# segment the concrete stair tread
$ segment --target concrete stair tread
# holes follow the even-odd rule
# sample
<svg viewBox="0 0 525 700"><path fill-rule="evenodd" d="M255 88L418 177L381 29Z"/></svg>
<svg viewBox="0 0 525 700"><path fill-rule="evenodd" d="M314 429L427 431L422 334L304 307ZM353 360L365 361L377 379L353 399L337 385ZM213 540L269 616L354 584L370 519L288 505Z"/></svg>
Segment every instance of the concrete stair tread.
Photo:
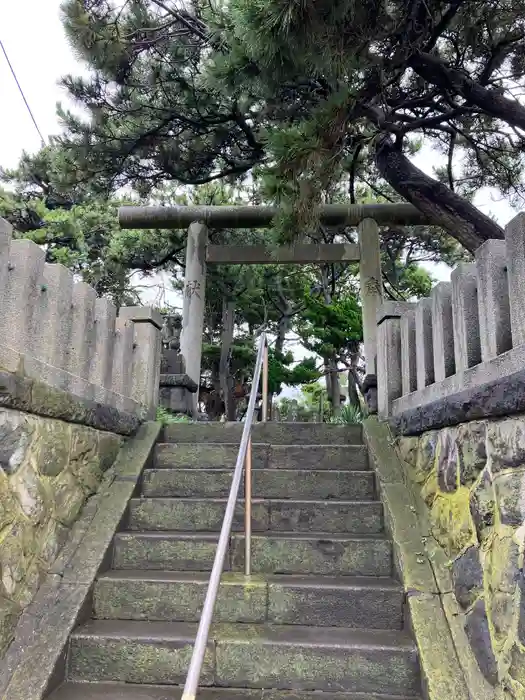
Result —
<svg viewBox="0 0 525 700"><path fill-rule="evenodd" d="M280 498L252 499L252 532L294 531L299 532L332 532L379 533L383 531L383 508L380 500L301 499L297 498L287 499ZM228 498L184 497L159 496L130 499L128 529L134 531L150 530L161 531L175 530L220 532ZM244 530L244 499L239 499L234 512L233 533Z"/></svg>
<svg viewBox="0 0 525 700"><path fill-rule="evenodd" d="M269 644L286 646L315 647L352 650L357 649L384 649L401 652L405 651L410 652L416 649L414 643L408 634L402 631L355 629L331 627L229 623L220 623L211 626L209 642L221 643L226 642L239 643L248 642L253 646ZM194 642L199 624L186 622L173 622L113 620L92 620L73 631L72 639L104 638L114 640L128 640L132 639L148 643L167 642Z"/></svg>
<svg viewBox="0 0 525 700"><path fill-rule="evenodd" d="M252 469L298 467L306 470L332 468L348 471L361 470L369 470L367 449L363 444L345 445L332 444L320 445L290 444L281 445L253 442ZM155 449L155 467L160 469L178 466L194 469L200 469L215 466L234 467L238 454L240 443L194 442L196 443L158 443Z"/></svg>
<svg viewBox="0 0 525 700"><path fill-rule="evenodd" d="M310 450L315 449L323 450L328 448L346 450L354 448L363 449L363 443L347 444L323 444L309 445L289 443L285 444L275 444L267 442L259 442L252 440L252 447L266 447L274 449L283 450L289 448ZM183 446L202 446L204 443L196 442L183 442L179 443L173 442L159 442L155 445L160 448ZM217 446L231 448L239 448L239 442L216 442L210 441L204 444L212 447Z"/></svg>
<svg viewBox="0 0 525 700"><path fill-rule="evenodd" d="M322 506L327 504L341 506L346 506L351 507L355 505L370 505L370 503L380 503L379 497L374 501L367 500L329 499L313 499L303 498L297 499L275 498L253 497L252 503L262 504L267 503L279 504L284 503L288 505L293 504L317 505ZM193 497L171 497L167 496L163 497L149 496L147 497L137 497L130 500L130 504L140 503L145 501L160 502L171 502L216 503L221 503L226 504L228 500L226 497L211 498L195 496ZM244 504L244 498L239 498L237 502Z"/></svg>
<svg viewBox="0 0 525 700"><path fill-rule="evenodd" d="M288 539L305 541L309 541L315 539L322 541L331 541L335 542L351 540L364 541L386 540L385 534L380 533L368 534L313 532L306 532L302 533L282 531L265 531L261 532L252 533L252 539L270 538L273 539ZM177 539L218 541L219 533L215 532L194 532L165 530L167 531L126 531L117 533L116 538L133 538L138 537L156 539ZM240 532L236 533L230 535L238 539L244 537L244 533Z"/></svg>
<svg viewBox="0 0 525 700"><path fill-rule="evenodd" d="M330 500L352 499L359 500L373 500L377 498L374 472L369 470L314 469L287 468L262 468L253 470L252 481L253 496L261 498L316 498ZM233 466L196 469L182 466L177 468L146 469L143 474L142 485L142 493L148 497L161 497L165 496L180 497L229 497L234 472Z"/></svg>
<svg viewBox="0 0 525 700"><path fill-rule="evenodd" d="M254 442L284 445L295 444L345 444L363 444L362 425L341 425L322 423L282 423L268 422L253 424L252 438ZM162 440L167 443L185 444L198 442L203 443L240 443L242 433L244 426L239 422L222 423L212 422L204 423L173 423L165 426Z"/></svg>
<svg viewBox="0 0 525 700"><path fill-rule="evenodd" d="M260 583L278 584L282 586L300 586L313 589L336 588L343 590L350 590L358 588L402 590L401 584L390 577L370 576L346 576L342 577L299 574L256 574L249 578L255 583ZM209 579L209 572L204 572L157 570L110 570L100 575L97 580L109 579L123 581L142 581L166 583L179 582L191 582L206 583ZM236 581L241 586L244 582L244 576L237 573L233 575L225 572L220 580L227 583Z"/></svg>
<svg viewBox="0 0 525 700"><path fill-rule="evenodd" d="M180 700L183 688L179 686L138 685L125 683L89 683L83 682L77 683L71 682L63 685L50 696L49 700ZM406 697L365 693L354 693L319 691L298 691L200 687L197 696L198 700L409 700ZM419 700L413 696L410 700Z"/></svg>
<svg viewBox="0 0 525 700"><path fill-rule="evenodd" d="M309 475L317 473L324 475L336 473L340 474L344 474L346 478L350 478L355 475L363 474L370 476L374 474L368 469L357 469L353 470L341 469L307 469L299 466L294 468L266 467L257 469L257 472L267 472L281 474L303 472ZM180 472L194 472L195 468L175 465L170 467L149 467L145 469L143 473L154 472L160 471L164 473L169 471ZM199 476L206 472L215 473L229 473L233 474L235 465L230 466L218 466L210 467L206 466L199 469Z"/></svg>

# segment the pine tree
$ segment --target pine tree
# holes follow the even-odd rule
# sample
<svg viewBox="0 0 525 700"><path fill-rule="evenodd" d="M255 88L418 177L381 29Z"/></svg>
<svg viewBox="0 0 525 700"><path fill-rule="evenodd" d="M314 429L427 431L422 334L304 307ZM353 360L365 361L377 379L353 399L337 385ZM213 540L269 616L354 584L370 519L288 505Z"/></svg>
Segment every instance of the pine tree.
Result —
<svg viewBox="0 0 525 700"><path fill-rule="evenodd" d="M64 6L64 24L74 49L94 74L89 79L65 78L70 94L89 110L89 119L61 112L67 132L55 142L61 152L62 173L106 193L127 184L144 194L165 180L196 184L223 178L239 178L256 168L265 176L267 197L281 204L280 233L287 236L317 235L316 208L330 193L334 182L345 182L351 201L359 201L359 185L364 183L389 199L406 198L472 252L486 239L502 237L502 229L472 204L473 195L481 186L494 186L515 203L523 202L522 162L524 146L525 108L519 101L525 65L523 4L514 0L302 0L231 0L227 3L187 2L182 10L175 0L135 0L111 5L105 0L67 0ZM410 158L424 142L443 154L433 180L415 167Z"/></svg>

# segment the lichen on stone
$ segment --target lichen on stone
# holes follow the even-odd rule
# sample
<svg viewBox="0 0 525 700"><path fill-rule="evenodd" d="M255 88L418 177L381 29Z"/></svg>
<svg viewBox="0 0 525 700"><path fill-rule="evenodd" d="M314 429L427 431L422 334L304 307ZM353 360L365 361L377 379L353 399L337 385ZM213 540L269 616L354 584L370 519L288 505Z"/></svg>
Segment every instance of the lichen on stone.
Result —
<svg viewBox="0 0 525 700"><path fill-rule="evenodd" d="M104 473L114 461L121 442L119 436L55 419L32 415L4 407L0 409L0 657L9 643L20 612L31 602L43 579L66 540L71 527L79 515L88 496L96 491Z"/></svg>
<svg viewBox="0 0 525 700"><path fill-rule="evenodd" d="M403 458L406 475L427 511L419 516L428 519L433 545L443 555L431 560L443 564L448 556L454 597L459 604L457 615L480 672L494 689L494 698L498 700L525 700L525 585L524 568L525 546L525 416L517 416L499 420L475 421L452 428L426 432L415 438L400 438L397 443L399 454ZM448 581L446 574L439 580Z"/></svg>

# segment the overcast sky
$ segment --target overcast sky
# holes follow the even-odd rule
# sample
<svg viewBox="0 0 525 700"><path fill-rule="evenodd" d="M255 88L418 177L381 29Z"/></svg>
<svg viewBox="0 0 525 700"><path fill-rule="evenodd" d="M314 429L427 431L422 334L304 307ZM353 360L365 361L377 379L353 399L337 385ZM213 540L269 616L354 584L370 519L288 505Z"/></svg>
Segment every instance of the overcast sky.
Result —
<svg viewBox="0 0 525 700"><path fill-rule="evenodd" d="M76 61L63 32L59 16L60 0L21 0L17 3L12 0L0 0L0 36L44 138L60 130L56 114L56 102L67 102L67 96L57 83L63 74L82 72L82 66ZM34 153L40 146L40 140L4 58L0 52L0 165L6 167L15 166L23 149ZM497 219L504 226L515 214L505 201L499 201L489 192L479 192L476 203L481 210ZM432 154L424 151L417 158L418 166L432 175ZM448 279L449 271L441 266L432 268L432 274L442 279Z"/></svg>

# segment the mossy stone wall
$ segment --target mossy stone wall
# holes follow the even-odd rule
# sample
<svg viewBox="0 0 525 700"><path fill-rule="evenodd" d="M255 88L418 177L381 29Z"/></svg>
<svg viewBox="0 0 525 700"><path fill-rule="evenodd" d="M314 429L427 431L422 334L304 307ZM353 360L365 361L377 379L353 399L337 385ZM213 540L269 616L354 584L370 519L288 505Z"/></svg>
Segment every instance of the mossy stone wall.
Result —
<svg viewBox="0 0 525 700"><path fill-rule="evenodd" d="M0 408L0 658L12 639L19 615L30 602L68 536L68 532L78 517L86 500L96 491L105 471L113 464L122 439L114 434L54 419L39 417L16 410Z"/></svg>
<svg viewBox="0 0 525 700"><path fill-rule="evenodd" d="M398 438L397 447L412 485L420 495L432 538L441 558L445 558L451 574L453 593L457 601L460 619L481 673L494 689L494 698L525 700L525 588L524 565L525 535L525 415L507 419L469 422L455 427L425 433L418 437Z"/></svg>

